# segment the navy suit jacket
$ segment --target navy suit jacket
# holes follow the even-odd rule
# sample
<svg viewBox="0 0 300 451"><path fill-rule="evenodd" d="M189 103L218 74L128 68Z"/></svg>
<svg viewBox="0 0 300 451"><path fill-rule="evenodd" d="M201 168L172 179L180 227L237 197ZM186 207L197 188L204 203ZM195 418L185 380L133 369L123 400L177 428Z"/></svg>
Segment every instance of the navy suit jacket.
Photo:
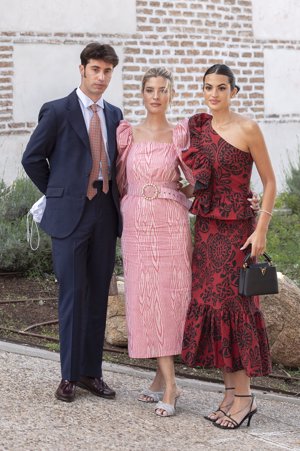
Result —
<svg viewBox="0 0 300 451"><path fill-rule="evenodd" d="M39 189L47 198L45 211L40 225L42 229L52 237L63 238L71 234L76 227L82 215L85 203L89 177L92 166L92 160L88 133L75 89L69 96L49 102L43 105L40 111L38 124L30 139L22 158L23 167L30 178ZM116 159L117 155L116 134L116 129L122 117L122 113L120 109L104 101L104 113L106 122L108 139L108 151L111 163L112 193L118 216L118 235L121 236L122 224L119 202L119 194L116 182Z"/></svg>

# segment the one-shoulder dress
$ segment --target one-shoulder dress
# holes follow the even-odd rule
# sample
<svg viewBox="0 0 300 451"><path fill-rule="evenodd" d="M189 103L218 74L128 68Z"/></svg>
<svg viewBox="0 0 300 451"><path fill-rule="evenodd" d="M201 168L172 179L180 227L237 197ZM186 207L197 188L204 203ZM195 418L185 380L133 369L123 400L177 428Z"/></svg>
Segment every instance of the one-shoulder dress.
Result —
<svg viewBox="0 0 300 451"><path fill-rule="evenodd" d="M194 199L191 212L196 215L195 238L192 265L192 294L185 325L182 358L190 366L198 366L222 368L226 372L244 370L249 377L269 374L271 370L270 352L264 319L260 309L258 296L246 297L238 295L238 284L239 272L246 254L249 250L243 251L239 249L254 230L256 221L253 212L247 199L250 195L250 181L253 163L251 154L240 150L223 139L212 127L210 114L198 114L189 119L190 141L190 148L183 153L183 160L192 171L196 181Z"/></svg>
<svg viewBox="0 0 300 451"><path fill-rule="evenodd" d="M132 126L126 121L122 121L117 130L118 157L117 164L117 178L121 199L121 210L123 218L123 230L121 243L124 268L126 308L128 335L128 355L133 358L149 358L181 354L182 347L183 330L191 293L191 264L192 248L188 212L190 204L184 195L177 190L177 183L180 177L180 167L188 180L194 183L191 172L182 161L182 150L187 147L189 139L186 120L178 123L173 130L173 139L172 143L156 142L133 142Z"/></svg>

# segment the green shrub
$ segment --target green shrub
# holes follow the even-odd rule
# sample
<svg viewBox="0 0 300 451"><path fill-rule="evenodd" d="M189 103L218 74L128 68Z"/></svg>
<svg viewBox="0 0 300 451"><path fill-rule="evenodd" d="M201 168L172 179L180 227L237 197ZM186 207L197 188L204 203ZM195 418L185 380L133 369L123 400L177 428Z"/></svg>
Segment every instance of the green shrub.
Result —
<svg viewBox="0 0 300 451"><path fill-rule="evenodd" d="M28 211L32 204L42 195L29 179L22 177L14 181L11 187L7 188L2 180L0 188L3 193L0 198L0 211L1 219L5 221L13 221L18 220L27 214Z"/></svg>
<svg viewBox="0 0 300 451"><path fill-rule="evenodd" d="M26 226L26 216L33 203L42 195L28 178L23 177L18 179L9 188L0 180L0 272L19 272L25 275L40 275L46 272L48 273L52 271L51 250L51 242L49 237L39 228L40 244L37 251L32 251L27 241Z"/></svg>
<svg viewBox="0 0 300 451"><path fill-rule="evenodd" d="M8 189L5 183L1 178L0 180L0 197L4 195L5 195L8 190Z"/></svg>
<svg viewBox="0 0 300 451"><path fill-rule="evenodd" d="M300 150L298 150L298 160L293 164L289 159L289 167L285 174L286 192L282 193L277 197L275 207L279 209L287 209L291 210L292 214L283 215L275 213L270 224L268 236L268 249L278 269L293 280L300 286Z"/></svg>
<svg viewBox="0 0 300 451"><path fill-rule="evenodd" d="M300 151L298 148L298 157L297 161L293 164L289 159L289 167L285 175L285 180L287 188L287 192L282 195L286 206L291 209L293 213L300 215Z"/></svg>
<svg viewBox="0 0 300 451"><path fill-rule="evenodd" d="M23 237L24 231L22 232L13 224L8 222L0 221L0 240L1 244L0 255L0 265L1 271L10 271L17 272L21 269L22 271L28 264L28 259L30 259L29 253L26 245L26 249L24 249Z"/></svg>
<svg viewBox="0 0 300 451"><path fill-rule="evenodd" d="M297 194L300 198L300 152L298 149L298 157L297 162L293 163L289 160L289 170L286 174L286 183L288 188L288 192Z"/></svg>
<svg viewBox="0 0 300 451"><path fill-rule="evenodd" d="M43 236L42 235L39 249L35 252L31 250L26 240L26 221L24 217L20 220L12 223L0 221L0 240L1 244L0 253L0 272L18 272L26 274L34 274L39 275L45 272L51 271L51 257L50 240Z"/></svg>
<svg viewBox="0 0 300 451"><path fill-rule="evenodd" d="M296 282L300 287L300 216L296 214L288 215L284 215L274 214L274 215L270 224L267 240L267 250L270 254L278 270Z"/></svg>

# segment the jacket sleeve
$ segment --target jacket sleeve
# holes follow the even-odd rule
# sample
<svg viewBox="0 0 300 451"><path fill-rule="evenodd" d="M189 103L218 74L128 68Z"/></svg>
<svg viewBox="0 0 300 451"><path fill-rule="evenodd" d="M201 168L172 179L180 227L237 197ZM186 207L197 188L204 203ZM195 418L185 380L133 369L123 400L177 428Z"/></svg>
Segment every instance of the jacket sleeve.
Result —
<svg viewBox="0 0 300 451"><path fill-rule="evenodd" d="M41 109L39 115L38 124L31 137L27 145L22 158L22 164L27 174L40 191L45 194L47 188L50 170L48 159L52 152L56 142L57 128L56 114L51 103L46 103Z"/></svg>

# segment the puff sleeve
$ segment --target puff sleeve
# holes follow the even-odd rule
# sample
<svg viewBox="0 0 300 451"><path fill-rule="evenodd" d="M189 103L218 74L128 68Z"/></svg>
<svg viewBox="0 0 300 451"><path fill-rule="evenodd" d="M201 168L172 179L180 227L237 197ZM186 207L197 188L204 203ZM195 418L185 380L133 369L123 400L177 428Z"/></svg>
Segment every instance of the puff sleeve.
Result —
<svg viewBox="0 0 300 451"><path fill-rule="evenodd" d="M125 120L122 120L119 125L117 129L117 143L118 153L116 166L117 172L117 183L121 198L126 194L127 190L127 184L126 165L128 154L132 144L133 139L132 130L130 123Z"/></svg>
<svg viewBox="0 0 300 451"><path fill-rule="evenodd" d="M189 148L190 144L190 139L188 125L188 119L184 119L178 123L174 129L173 134L173 140L177 151L177 155L179 159L179 163L184 175L187 180L191 185L195 185L196 180L194 178L192 170L187 166L183 160L183 153Z"/></svg>

